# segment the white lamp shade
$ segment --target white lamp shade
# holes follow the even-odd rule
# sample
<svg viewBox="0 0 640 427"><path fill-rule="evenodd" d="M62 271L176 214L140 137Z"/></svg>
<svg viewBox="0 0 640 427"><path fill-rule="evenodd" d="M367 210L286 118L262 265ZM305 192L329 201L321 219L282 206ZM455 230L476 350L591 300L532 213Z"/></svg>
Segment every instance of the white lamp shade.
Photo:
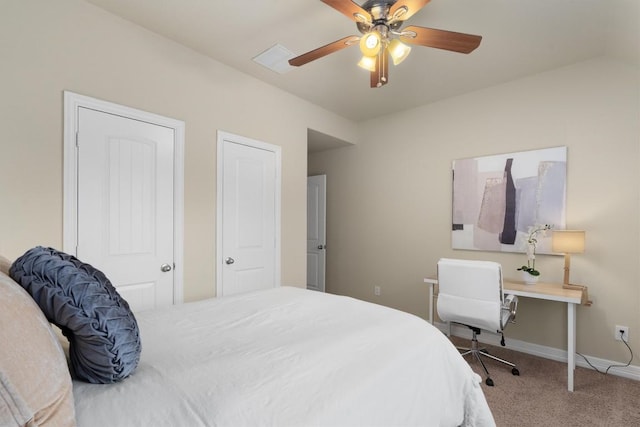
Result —
<svg viewBox="0 0 640 427"><path fill-rule="evenodd" d="M388 51L393 61L394 65L397 65L403 61L409 54L412 48L403 43L398 39L394 39L390 41L388 47Z"/></svg>
<svg viewBox="0 0 640 427"><path fill-rule="evenodd" d="M358 66L359 66L364 69L370 71L375 71L377 58L375 56L373 57L367 56L363 56L359 62L358 61Z"/></svg>
<svg viewBox="0 0 640 427"><path fill-rule="evenodd" d="M377 32L373 31L362 36L359 43L360 49L364 56L375 57L381 49L381 45L382 41L380 36Z"/></svg>
<svg viewBox="0 0 640 427"><path fill-rule="evenodd" d="M556 253L583 253L585 250L585 231L581 230L554 230L552 233L552 251Z"/></svg>

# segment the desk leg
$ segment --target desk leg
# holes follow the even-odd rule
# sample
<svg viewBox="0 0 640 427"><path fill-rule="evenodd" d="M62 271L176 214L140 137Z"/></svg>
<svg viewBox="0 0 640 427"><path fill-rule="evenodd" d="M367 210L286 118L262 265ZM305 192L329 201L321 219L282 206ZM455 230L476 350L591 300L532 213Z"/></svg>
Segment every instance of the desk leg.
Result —
<svg viewBox="0 0 640 427"><path fill-rule="evenodd" d="M575 362L576 340L576 304L568 303L568 333L567 331L568 339L567 351L568 355L568 390L572 392L574 391L574 380Z"/></svg>

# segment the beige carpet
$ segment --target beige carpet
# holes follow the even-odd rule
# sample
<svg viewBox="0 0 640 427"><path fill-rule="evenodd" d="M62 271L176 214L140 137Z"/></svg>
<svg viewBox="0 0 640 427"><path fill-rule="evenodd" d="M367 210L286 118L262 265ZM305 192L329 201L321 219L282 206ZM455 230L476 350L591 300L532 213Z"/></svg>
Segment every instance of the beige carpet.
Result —
<svg viewBox="0 0 640 427"><path fill-rule="evenodd" d="M499 347L487 346L490 353L516 364L520 372L520 376L513 376L509 367L493 361L485 362L495 384L492 388L483 383L482 387L498 427L515 426L520 427L537 426L640 426L640 382L611 375L604 375L590 369L578 367L575 372L575 391L572 393L567 391L567 364L533 356ZM466 359L475 371L484 378L484 374L479 363L467 356ZM470 341L457 338L453 338L455 345L468 346Z"/></svg>

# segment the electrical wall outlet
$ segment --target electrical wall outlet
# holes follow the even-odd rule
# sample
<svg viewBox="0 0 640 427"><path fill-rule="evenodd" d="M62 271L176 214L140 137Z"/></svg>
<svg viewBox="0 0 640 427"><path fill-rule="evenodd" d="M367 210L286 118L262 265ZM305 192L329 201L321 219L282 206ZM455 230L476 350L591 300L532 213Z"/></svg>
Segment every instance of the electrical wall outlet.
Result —
<svg viewBox="0 0 640 427"><path fill-rule="evenodd" d="M381 294L381 287L379 286L374 286L374 292L375 296L380 296Z"/></svg>
<svg viewBox="0 0 640 427"><path fill-rule="evenodd" d="M616 340L621 341L622 341L622 337L624 337L624 340L628 342L629 340L629 327L627 326L623 326L617 325L615 326L614 335Z"/></svg>

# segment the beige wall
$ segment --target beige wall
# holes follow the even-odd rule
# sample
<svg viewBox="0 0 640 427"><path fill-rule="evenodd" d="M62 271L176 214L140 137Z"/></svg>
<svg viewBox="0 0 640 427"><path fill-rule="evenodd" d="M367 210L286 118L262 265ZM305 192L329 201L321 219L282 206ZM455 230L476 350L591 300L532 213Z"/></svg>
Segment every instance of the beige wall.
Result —
<svg viewBox="0 0 640 427"><path fill-rule="evenodd" d="M301 286L305 285L307 134L308 127L354 142L357 128L355 124L129 23L86 3L75 0L12 0L3 2L0 17L0 127L0 252L13 259L34 245L49 245L62 248L62 169L63 89L182 120L186 122L185 162L185 300L193 300L214 295L215 284L216 156L216 130L223 130L282 146L282 280L284 284Z"/></svg>
<svg viewBox="0 0 640 427"><path fill-rule="evenodd" d="M525 261L525 255L452 250L450 240L451 214L451 162L455 159L557 146L568 146L567 227L587 230L587 253L572 256L572 282L588 284L594 306L578 308L577 351L607 359L626 361L629 353L622 344L612 339L615 324L630 326L631 343L636 354L640 354L639 196L640 192L640 92L638 68L615 60L598 59L538 75L361 124L361 142L358 146L317 153L310 156L309 174L326 173L328 185L327 289L331 292L349 295L394 307L427 317L427 289L422 282L424 277L434 276L437 259L442 256L496 260L502 263L507 277L517 277L515 269ZM566 308L559 304L522 299L517 324L508 327L508 335L528 342L566 349ZM539 256L537 263L547 281L562 281L563 259L557 256ZM373 291L375 285L382 287L382 296L375 297Z"/></svg>

